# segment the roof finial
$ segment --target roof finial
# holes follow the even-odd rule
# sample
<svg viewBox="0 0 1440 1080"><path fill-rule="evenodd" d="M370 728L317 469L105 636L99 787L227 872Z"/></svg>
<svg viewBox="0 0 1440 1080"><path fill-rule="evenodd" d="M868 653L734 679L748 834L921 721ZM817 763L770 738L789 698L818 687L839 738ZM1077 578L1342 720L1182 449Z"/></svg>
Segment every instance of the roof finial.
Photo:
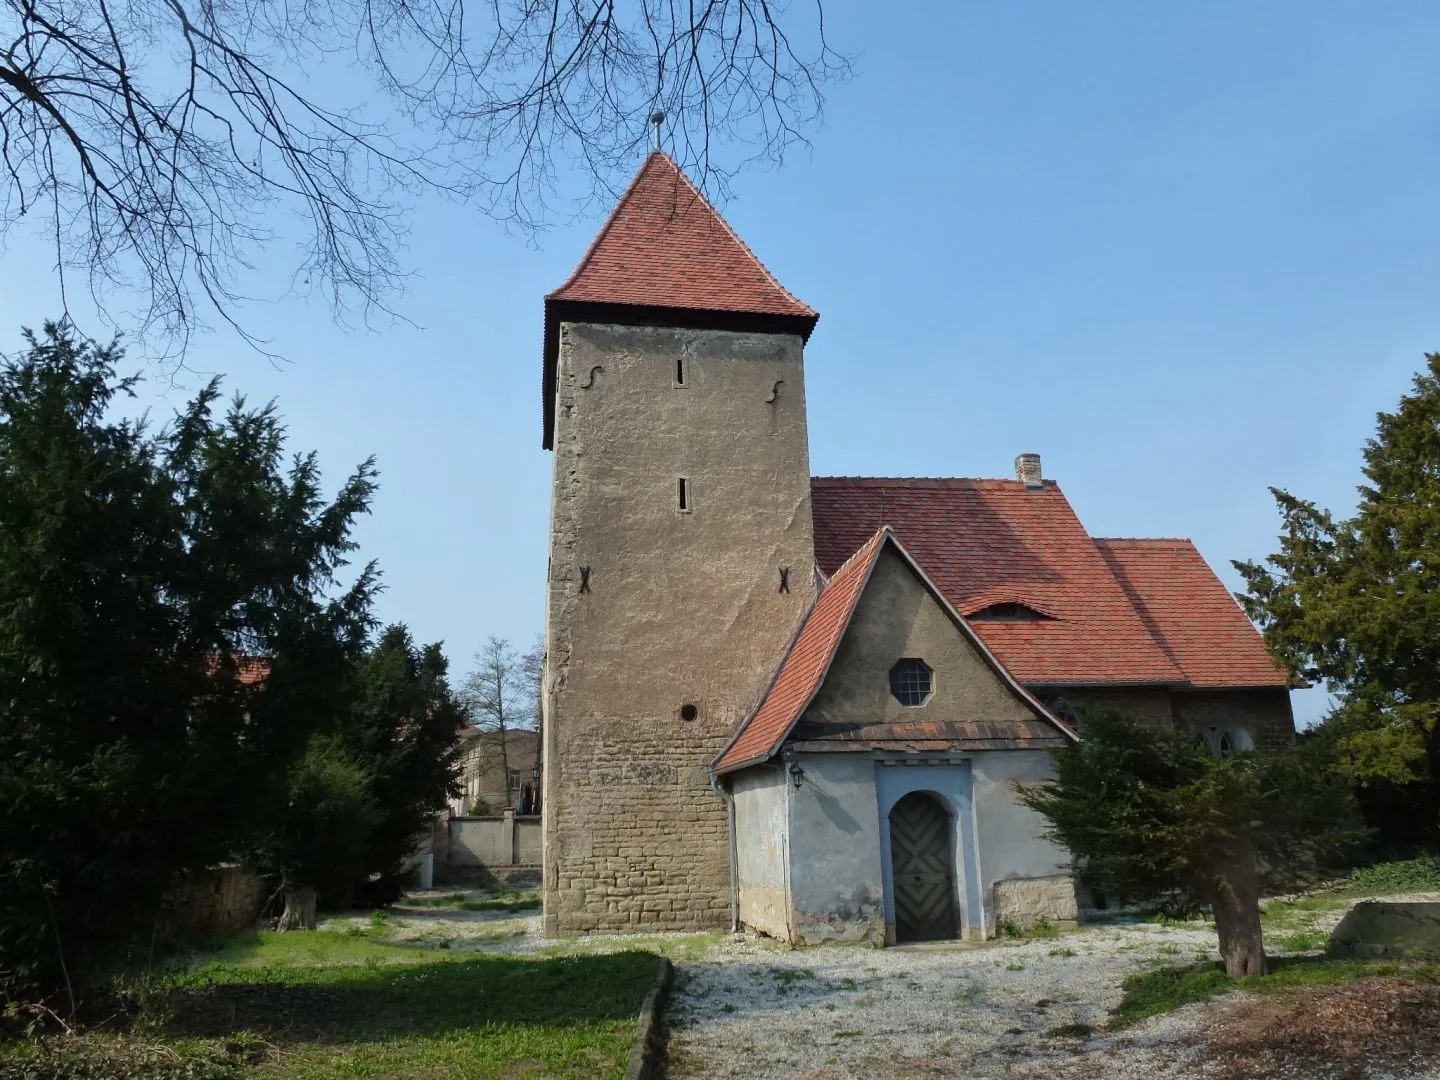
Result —
<svg viewBox="0 0 1440 1080"><path fill-rule="evenodd" d="M666 114L662 111L657 109L650 114L649 121L654 127L654 151L661 151L661 126L666 118Z"/></svg>

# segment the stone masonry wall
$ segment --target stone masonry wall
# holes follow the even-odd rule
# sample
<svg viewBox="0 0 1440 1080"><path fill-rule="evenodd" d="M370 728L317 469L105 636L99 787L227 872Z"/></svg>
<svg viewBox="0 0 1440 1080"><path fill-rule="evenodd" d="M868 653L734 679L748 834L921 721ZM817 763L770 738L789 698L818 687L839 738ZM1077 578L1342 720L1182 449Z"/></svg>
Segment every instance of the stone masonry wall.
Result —
<svg viewBox="0 0 1440 1080"><path fill-rule="evenodd" d="M1086 687L1036 691L1047 699L1056 695L1079 709L1111 709L1150 723L1172 725L1184 730L1202 732L1212 728L1242 728L1249 732L1257 748L1278 749L1294 741L1294 725L1289 692L1283 687L1247 689L1171 690L1161 687L1130 687L1098 688Z"/></svg>
<svg viewBox="0 0 1440 1080"><path fill-rule="evenodd" d="M801 341L798 336L564 323L560 335L548 602L544 798L544 929L548 934L633 928L684 929L726 925L729 913L729 856L725 802L708 784L708 765L763 694L815 593ZM678 481L684 478L687 506L679 506Z"/></svg>
<svg viewBox="0 0 1440 1080"><path fill-rule="evenodd" d="M1165 687L1080 687L1057 690L1037 689L1036 693L1046 700L1057 695L1077 709L1102 711L1111 710L1150 724L1168 726L1174 721L1170 691Z"/></svg>
<svg viewBox="0 0 1440 1080"><path fill-rule="evenodd" d="M1246 690L1222 690L1178 692L1173 695L1176 724L1187 730L1203 732L1209 729L1243 728L1249 733L1256 747L1263 749L1280 749L1293 743L1295 737L1293 716L1288 689L1277 687Z"/></svg>

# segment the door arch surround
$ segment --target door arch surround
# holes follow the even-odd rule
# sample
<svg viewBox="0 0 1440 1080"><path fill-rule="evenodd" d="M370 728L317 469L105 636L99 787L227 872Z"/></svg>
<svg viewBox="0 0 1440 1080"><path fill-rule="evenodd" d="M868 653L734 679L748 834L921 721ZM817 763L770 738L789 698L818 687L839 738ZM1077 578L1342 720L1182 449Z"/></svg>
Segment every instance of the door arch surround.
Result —
<svg viewBox="0 0 1440 1080"><path fill-rule="evenodd" d="M961 920L957 902L954 818L943 797L925 790L913 790L897 800L888 813L896 943L953 939L960 936Z"/></svg>
<svg viewBox="0 0 1440 1080"><path fill-rule="evenodd" d="M881 869L887 944L896 944L893 876L889 812L900 799L915 791L925 791L939 798L948 810L952 821L955 865L959 876L956 890L962 936L969 939L984 939L987 924L985 899L982 890L974 808L973 780L970 761L950 755L907 755L877 757L875 777L881 845Z"/></svg>

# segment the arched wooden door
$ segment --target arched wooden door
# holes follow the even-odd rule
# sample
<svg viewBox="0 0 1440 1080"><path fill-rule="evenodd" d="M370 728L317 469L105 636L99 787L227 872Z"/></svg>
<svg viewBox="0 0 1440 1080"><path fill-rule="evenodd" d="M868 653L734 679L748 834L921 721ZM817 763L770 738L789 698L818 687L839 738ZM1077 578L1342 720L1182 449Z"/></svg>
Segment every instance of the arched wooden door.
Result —
<svg viewBox="0 0 1440 1080"><path fill-rule="evenodd" d="M913 792L899 800L889 813L896 938L898 942L950 939L958 936L953 849L949 813L940 800L927 792Z"/></svg>

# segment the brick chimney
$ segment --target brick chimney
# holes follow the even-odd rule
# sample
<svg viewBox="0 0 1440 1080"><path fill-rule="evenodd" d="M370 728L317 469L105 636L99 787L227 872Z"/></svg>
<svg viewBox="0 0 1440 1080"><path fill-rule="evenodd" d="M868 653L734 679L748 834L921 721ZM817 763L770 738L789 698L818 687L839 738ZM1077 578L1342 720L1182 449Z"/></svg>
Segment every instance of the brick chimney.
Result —
<svg viewBox="0 0 1440 1080"><path fill-rule="evenodd" d="M1029 490L1039 490L1043 489L1041 458L1038 453L1027 452L1019 454L1015 459L1015 468L1016 478L1024 484Z"/></svg>

